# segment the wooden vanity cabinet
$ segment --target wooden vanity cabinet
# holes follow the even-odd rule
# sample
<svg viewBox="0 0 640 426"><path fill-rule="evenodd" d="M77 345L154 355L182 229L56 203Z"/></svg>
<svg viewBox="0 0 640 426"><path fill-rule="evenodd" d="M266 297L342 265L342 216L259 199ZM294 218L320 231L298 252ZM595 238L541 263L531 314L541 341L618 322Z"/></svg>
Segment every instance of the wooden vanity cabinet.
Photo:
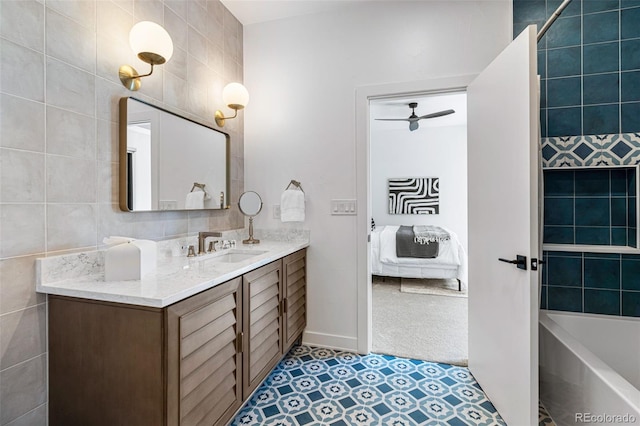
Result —
<svg viewBox="0 0 640 426"><path fill-rule="evenodd" d="M282 317L284 322L283 329L283 353L287 353L296 340L299 339L306 326L306 250L301 250L285 257L282 261L283 265L283 287L284 293L282 305L283 307L283 313Z"/></svg>
<svg viewBox="0 0 640 426"><path fill-rule="evenodd" d="M115 426L160 426L225 425L301 335L306 323L306 278L305 249L164 308L156 308L49 295L49 424L53 426Z"/></svg>
<svg viewBox="0 0 640 426"><path fill-rule="evenodd" d="M168 340L167 351L167 410L168 424L185 426L206 425L215 425L228 420L243 403L242 386L242 355L241 351L242 319L241 276L230 281L170 306L165 310Z"/></svg>

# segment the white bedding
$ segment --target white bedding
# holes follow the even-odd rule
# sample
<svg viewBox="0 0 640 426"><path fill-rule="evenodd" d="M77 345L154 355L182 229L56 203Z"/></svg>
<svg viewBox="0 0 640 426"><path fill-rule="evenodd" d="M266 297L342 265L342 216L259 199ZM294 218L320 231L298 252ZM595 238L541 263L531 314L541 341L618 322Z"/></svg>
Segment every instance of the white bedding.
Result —
<svg viewBox="0 0 640 426"><path fill-rule="evenodd" d="M400 257L396 257L396 232L400 226L382 226L375 229L371 235L371 252L372 273L378 275L411 278L455 278L460 280L463 288L466 288L467 274L467 255L456 234L449 229L443 228L451 235L451 239L440 243L438 257L430 259Z"/></svg>

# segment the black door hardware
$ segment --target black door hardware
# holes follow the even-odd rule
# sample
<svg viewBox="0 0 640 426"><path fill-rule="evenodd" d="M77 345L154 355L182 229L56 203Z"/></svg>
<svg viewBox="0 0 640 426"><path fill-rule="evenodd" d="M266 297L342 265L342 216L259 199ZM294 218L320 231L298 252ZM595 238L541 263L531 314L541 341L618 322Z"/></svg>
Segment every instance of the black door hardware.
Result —
<svg viewBox="0 0 640 426"><path fill-rule="evenodd" d="M545 263L543 260L539 260L535 258L532 258L531 261L531 270L533 271L537 271L538 269L538 265L541 265Z"/></svg>
<svg viewBox="0 0 640 426"><path fill-rule="evenodd" d="M518 269L527 270L527 260L526 256L518 255L517 255L515 260L511 260L500 258L497 260L504 262L516 265Z"/></svg>

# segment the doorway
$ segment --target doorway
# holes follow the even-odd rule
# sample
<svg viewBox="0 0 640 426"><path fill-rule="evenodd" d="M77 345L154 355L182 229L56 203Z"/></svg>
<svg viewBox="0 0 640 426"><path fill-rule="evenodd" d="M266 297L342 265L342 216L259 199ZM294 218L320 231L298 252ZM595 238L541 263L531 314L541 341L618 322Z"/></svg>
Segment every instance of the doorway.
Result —
<svg viewBox="0 0 640 426"><path fill-rule="evenodd" d="M466 95L464 91L431 92L370 99L370 175L371 224L372 298L372 352L459 365L467 365L467 211ZM424 226L442 233L442 241L425 244L413 244L413 226ZM426 117L417 121L405 121L410 117Z"/></svg>

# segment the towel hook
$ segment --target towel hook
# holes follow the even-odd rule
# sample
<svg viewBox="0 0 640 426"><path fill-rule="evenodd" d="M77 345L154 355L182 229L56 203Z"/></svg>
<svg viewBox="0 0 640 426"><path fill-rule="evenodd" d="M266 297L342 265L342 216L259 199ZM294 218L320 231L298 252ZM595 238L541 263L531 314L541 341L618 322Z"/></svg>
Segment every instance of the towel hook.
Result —
<svg viewBox="0 0 640 426"><path fill-rule="evenodd" d="M288 185L285 189L286 190L290 188L291 186L292 185L296 187L301 191L304 192L303 188L302 187L300 182L292 179Z"/></svg>

